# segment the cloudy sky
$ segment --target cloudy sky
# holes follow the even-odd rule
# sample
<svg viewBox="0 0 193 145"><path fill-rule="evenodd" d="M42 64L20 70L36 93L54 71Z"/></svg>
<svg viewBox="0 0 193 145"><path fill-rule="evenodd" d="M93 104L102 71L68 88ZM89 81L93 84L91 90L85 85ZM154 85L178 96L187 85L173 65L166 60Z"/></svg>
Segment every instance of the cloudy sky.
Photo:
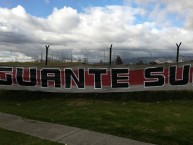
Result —
<svg viewBox="0 0 193 145"><path fill-rule="evenodd" d="M0 50L5 53L8 50L25 52L26 56L30 54L29 52L44 49L45 44L50 44L50 48L55 49L73 49L74 52L89 52L93 50L101 50L109 48L112 43L114 48L119 53L126 56L147 56L151 54L155 56L162 55L175 55L176 51L176 43L182 42L181 51L181 55L193 55L193 4L191 0L109 0L30 0L0 0Z"/></svg>

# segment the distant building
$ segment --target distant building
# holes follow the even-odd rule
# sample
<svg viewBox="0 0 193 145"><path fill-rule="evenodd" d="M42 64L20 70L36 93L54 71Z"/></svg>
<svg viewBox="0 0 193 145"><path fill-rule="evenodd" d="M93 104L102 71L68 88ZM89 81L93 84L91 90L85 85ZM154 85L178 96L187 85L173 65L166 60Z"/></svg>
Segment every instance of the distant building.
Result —
<svg viewBox="0 0 193 145"><path fill-rule="evenodd" d="M172 59L165 59L159 58L161 59L156 59L148 63L151 64L153 65L154 64L161 64L170 63L168 64L173 63L177 62L176 61ZM180 60L179 58L179 62L183 62L182 57Z"/></svg>

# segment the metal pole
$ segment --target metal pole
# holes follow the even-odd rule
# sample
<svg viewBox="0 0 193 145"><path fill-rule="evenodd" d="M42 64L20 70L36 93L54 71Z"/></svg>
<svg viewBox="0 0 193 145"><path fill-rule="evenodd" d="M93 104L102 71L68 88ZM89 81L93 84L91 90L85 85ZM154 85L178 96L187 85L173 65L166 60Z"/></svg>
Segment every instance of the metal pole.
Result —
<svg viewBox="0 0 193 145"><path fill-rule="evenodd" d="M72 51L74 50L71 50L71 62L73 62L73 52Z"/></svg>
<svg viewBox="0 0 193 145"><path fill-rule="evenodd" d="M109 60L109 65L111 65L111 61L112 53L112 43L110 47L109 50L110 48Z"/></svg>
<svg viewBox="0 0 193 145"><path fill-rule="evenodd" d="M43 52L41 50L41 62L43 62Z"/></svg>
<svg viewBox="0 0 193 145"><path fill-rule="evenodd" d="M47 65L48 59L48 51L49 45L45 45L46 49L46 58L45 65Z"/></svg>
<svg viewBox="0 0 193 145"><path fill-rule="evenodd" d="M104 63L105 61L105 49L104 51Z"/></svg>
<svg viewBox="0 0 193 145"><path fill-rule="evenodd" d="M179 45L176 43L177 49L176 62L177 64L179 61L179 49L182 43L181 41Z"/></svg>

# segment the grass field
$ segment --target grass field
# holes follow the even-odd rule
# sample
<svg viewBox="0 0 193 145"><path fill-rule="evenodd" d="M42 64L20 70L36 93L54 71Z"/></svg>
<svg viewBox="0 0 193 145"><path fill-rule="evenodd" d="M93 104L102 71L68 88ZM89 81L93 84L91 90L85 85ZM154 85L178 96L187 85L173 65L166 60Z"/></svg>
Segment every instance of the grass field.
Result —
<svg viewBox="0 0 193 145"><path fill-rule="evenodd" d="M0 128L0 145L63 145L58 143L57 143L49 141L48 141L34 137L20 133L18 133L11 131L5 130Z"/></svg>
<svg viewBox="0 0 193 145"><path fill-rule="evenodd" d="M186 92L182 91L174 92L141 92L135 93L91 94L68 94L46 93L37 92L17 91L0 91L0 111L3 112L14 114L28 118L44 121L74 126L87 129L106 133L147 142L163 145L193 145L193 99L193 92Z"/></svg>

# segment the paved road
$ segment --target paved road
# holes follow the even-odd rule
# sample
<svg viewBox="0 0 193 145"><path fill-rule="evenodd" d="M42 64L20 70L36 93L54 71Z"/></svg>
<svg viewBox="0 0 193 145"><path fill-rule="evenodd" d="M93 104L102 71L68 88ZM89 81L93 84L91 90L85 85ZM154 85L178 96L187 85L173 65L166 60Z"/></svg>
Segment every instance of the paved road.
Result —
<svg viewBox="0 0 193 145"><path fill-rule="evenodd" d="M34 120L25 119L21 117L13 115L2 113L0 113L0 128L16 131L16 132L20 132L37 137L69 145L152 145L154 144L145 143L137 141L119 137L106 134L102 133L95 132L83 129L56 124L43 122Z"/></svg>

